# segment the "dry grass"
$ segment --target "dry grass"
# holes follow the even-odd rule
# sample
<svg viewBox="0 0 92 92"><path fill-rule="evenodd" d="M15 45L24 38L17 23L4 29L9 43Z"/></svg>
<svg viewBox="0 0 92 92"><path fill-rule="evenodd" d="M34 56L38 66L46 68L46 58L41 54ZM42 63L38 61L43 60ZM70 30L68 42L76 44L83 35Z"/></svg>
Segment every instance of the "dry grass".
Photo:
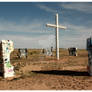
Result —
<svg viewBox="0 0 92 92"><path fill-rule="evenodd" d="M24 72L25 73L34 70L32 71L37 70L37 71L42 70L61 70L66 68L64 67L79 67L77 66L85 67L87 66L88 60L87 54L88 54L86 50L80 50L76 51L78 52L78 56L77 57L75 56L69 56L68 51L67 49L60 49L60 61L56 61L55 52L56 51L53 51L54 55L55 56L49 57L51 56L46 56L42 54L40 49L29 49L28 52L28 58L26 59L24 58L20 59L17 57L18 51L16 48L13 53L11 55L11 63L15 66L15 70L16 74L21 74L22 76Z"/></svg>
<svg viewBox="0 0 92 92"><path fill-rule="evenodd" d="M5 89L10 90L8 89L21 90L43 90L41 89L52 90L70 90L70 89L74 90L78 89L76 90L92 89L92 77L88 76L87 69L86 69L88 61L88 54L86 50L78 50L78 56L69 56L68 51L67 49L60 49L60 59L61 60L57 61L55 55L55 50L54 53L53 51L54 55L53 57L46 56L42 54L40 49L29 49L28 52L28 58L26 59L24 58L20 59L17 57L18 51L16 48L13 53L12 51L11 58L11 62L14 66L15 71L16 75L20 75L21 76L10 81L3 80L1 77L0 82L0 89Z"/></svg>

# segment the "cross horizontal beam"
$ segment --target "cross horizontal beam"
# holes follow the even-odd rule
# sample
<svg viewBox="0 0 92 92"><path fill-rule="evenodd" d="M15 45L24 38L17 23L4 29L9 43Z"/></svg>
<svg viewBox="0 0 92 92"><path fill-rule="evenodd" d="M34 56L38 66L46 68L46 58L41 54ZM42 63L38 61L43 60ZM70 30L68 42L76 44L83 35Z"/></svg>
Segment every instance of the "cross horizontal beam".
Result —
<svg viewBox="0 0 92 92"><path fill-rule="evenodd" d="M58 25L58 26L54 24L46 24L47 27L50 27L57 28L57 27L62 29L66 29L66 27L64 26Z"/></svg>

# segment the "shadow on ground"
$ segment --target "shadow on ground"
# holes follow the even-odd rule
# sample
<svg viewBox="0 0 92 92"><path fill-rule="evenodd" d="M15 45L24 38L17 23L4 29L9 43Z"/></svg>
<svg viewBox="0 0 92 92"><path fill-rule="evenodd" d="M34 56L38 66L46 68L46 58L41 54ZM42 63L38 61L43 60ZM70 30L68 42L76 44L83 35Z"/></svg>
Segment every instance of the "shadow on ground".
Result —
<svg viewBox="0 0 92 92"><path fill-rule="evenodd" d="M3 77L4 75L4 73L0 73L0 77Z"/></svg>
<svg viewBox="0 0 92 92"><path fill-rule="evenodd" d="M58 75L71 76L89 76L88 72L84 71L77 71L65 70L52 70L50 71L31 71L33 72L43 74L49 74L54 75Z"/></svg>

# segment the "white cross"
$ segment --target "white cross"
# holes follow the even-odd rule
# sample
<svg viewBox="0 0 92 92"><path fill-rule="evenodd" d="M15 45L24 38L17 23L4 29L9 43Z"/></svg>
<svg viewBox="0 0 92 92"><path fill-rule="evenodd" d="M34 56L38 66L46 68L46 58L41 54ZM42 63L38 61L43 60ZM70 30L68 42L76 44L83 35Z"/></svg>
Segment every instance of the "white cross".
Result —
<svg viewBox="0 0 92 92"><path fill-rule="evenodd" d="M51 27L56 28L56 55L58 61L59 59L59 28L64 29L65 29L67 28L63 26L59 26L58 21L58 14L56 14L55 21L56 19L56 24L46 24L47 27Z"/></svg>

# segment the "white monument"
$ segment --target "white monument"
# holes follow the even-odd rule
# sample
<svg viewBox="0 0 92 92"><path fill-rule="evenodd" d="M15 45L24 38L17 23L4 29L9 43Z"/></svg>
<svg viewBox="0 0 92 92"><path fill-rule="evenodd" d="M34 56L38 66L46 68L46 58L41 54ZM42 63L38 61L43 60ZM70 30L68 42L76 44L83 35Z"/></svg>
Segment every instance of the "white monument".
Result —
<svg viewBox="0 0 92 92"><path fill-rule="evenodd" d="M61 27L58 23L58 14L56 14L56 24L46 24L47 27L51 27L56 28L56 55L58 61L59 59L59 28L64 29L66 29L66 27L62 26Z"/></svg>
<svg viewBox="0 0 92 92"><path fill-rule="evenodd" d="M2 73L4 78L13 77L14 75L14 67L11 65L10 60L10 55L11 53L14 49L13 42L10 40L2 40L0 44L0 73Z"/></svg>

